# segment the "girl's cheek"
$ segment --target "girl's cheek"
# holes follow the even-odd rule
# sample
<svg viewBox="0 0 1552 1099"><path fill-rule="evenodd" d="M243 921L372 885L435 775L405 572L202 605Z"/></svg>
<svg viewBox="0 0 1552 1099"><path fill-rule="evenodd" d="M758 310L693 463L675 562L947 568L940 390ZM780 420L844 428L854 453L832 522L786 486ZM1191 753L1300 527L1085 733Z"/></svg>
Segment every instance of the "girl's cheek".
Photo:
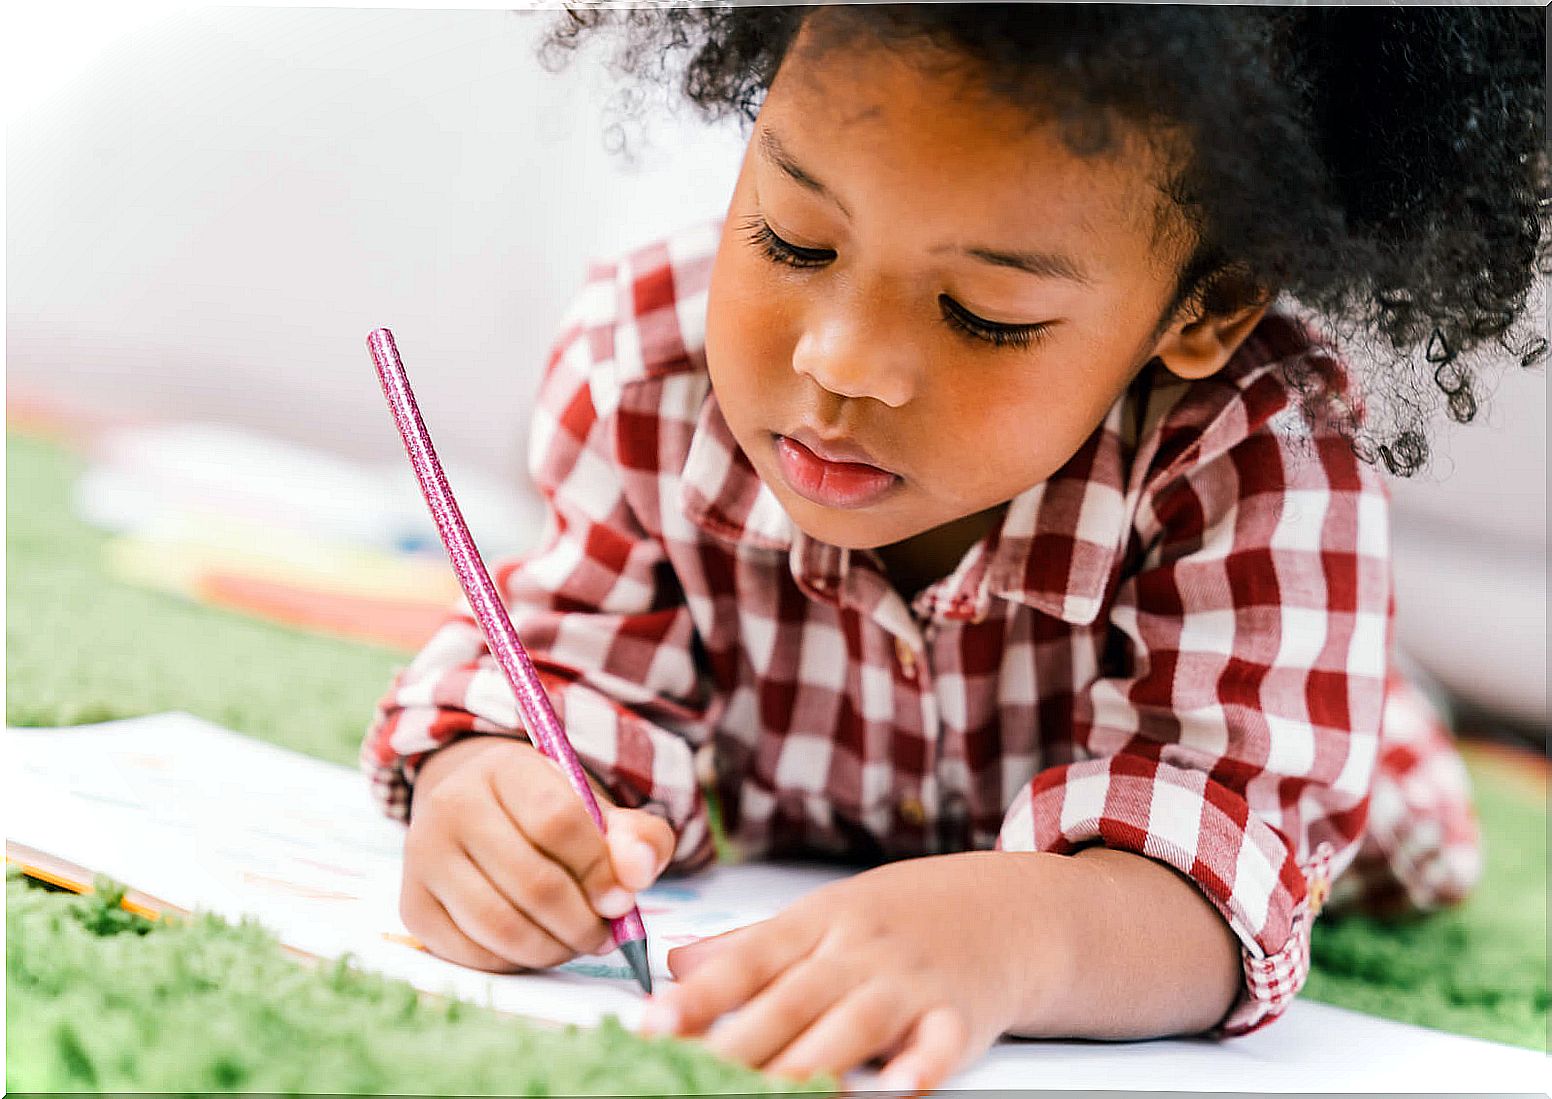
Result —
<svg viewBox="0 0 1552 1099"><path fill-rule="evenodd" d="M741 298L734 329L739 346L740 358L747 370L769 380L791 372L792 357L801 323L801 312L786 294L757 294Z"/></svg>
<svg viewBox="0 0 1552 1099"><path fill-rule="evenodd" d="M724 238L714 271L707 316L708 352L721 359L714 366L714 379L727 384L766 386L785 383L792 378L793 353L802 330L808 290L801 281L785 278L743 240Z"/></svg>

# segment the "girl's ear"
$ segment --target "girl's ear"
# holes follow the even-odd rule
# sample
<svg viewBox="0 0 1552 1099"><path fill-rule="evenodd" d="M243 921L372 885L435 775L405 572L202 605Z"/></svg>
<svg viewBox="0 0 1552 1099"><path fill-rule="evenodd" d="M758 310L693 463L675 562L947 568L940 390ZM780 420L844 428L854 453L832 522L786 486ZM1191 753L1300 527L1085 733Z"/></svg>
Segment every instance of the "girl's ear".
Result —
<svg viewBox="0 0 1552 1099"><path fill-rule="evenodd" d="M1167 331L1156 346L1153 356L1161 359L1170 372L1186 380L1197 380L1208 377L1222 369L1265 313L1270 302L1245 307L1231 314L1217 314L1178 322Z"/></svg>

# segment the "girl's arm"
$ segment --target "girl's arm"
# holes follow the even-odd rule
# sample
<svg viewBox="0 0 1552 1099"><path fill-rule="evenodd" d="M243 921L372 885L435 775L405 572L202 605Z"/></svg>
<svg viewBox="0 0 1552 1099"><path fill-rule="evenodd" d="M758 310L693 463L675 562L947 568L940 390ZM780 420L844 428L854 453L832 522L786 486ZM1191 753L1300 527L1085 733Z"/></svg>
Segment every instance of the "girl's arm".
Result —
<svg viewBox="0 0 1552 1099"><path fill-rule="evenodd" d="M1106 613L1110 641L1100 673L1072 701L1072 761L1040 772L1012 801L999 834L1000 849L1070 854L1096 845L1162 863L1188 878L1241 945L1239 1000L1219 1021L1223 1033L1245 1033L1284 1011L1308 977L1310 928L1332 878L1355 857L1362 834L1384 710L1390 639L1390 572L1386 492L1379 475L1326 425L1301 433L1289 424L1289 395L1280 367L1287 356L1309 354L1309 340L1292 317L1269 315L1243 347L1238 368L1193 386L1141 442L1132 546ZM1178 961L1168 941L1154 935L1154 960L1167 971Z"/></svg>
<svg viewBox="0 0 1552 1099"><path fill-rule="evenodd" d="M1205 1031L1217 1025L1230 1010L1241 985L1238 942L1226 923L1190 881L1164 864L1122 851L1093 846L1072 857L1034 855L1040 862L1031 891L1039 894L1039 907L1054 924L1052 942L1028 947L1046 973L1026 982L1030 995L1016 1025L1008 1031L1016 1036L1136 1039Z"/></svg>
<svg viewBox="0 0 1552 1099"><path fill-rule="evenodd" d="M595 409L590 382L600 370L606 371L619 311L621 268L596 267L564 321L565 331L550 357L535 407L529 470L548 507L548 524L542 542L525 558L493 567L495 580L552 703L588 775L614 805L657 811L679 837L674 862L682 870L702 865L713 856L709 821L693 762L693 737L702 730L704 684L693 653L694 629L660 541L642 526L627 496L617 451L621 429L615 411ZM420 769L450 744L473 735L526 738L511 690L467 608L449 619L389 687L362 744L360 759L385 813L408 821Z"/></svg>

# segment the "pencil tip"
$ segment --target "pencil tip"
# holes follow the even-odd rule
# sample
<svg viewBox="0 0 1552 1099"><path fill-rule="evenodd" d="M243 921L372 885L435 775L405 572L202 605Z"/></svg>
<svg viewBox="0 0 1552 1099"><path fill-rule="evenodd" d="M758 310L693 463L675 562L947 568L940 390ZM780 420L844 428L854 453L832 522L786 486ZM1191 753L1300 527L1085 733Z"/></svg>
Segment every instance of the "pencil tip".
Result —
<svg viewBox="0 0 1552 1099"><path fill-rule="evenodd" d="M633 939L621 944L619 948L627 961L638 983L649 996L652 992L652 982L645 939Z"/></svg>

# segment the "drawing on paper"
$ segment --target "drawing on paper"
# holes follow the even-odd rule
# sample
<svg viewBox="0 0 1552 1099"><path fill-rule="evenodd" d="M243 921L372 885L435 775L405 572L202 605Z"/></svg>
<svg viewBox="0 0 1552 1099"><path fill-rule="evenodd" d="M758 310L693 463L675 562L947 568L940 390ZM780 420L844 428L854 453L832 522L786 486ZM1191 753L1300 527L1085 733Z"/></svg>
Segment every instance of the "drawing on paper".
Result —
<svg viewBox="0 0 1552 1099"><path fill-rule="evenodd" d="M310 900L341 901L357 901L357 896L339 891L312 887L244 869L241 873L241 880L247 884L255 885L269 892L279 893Z"/></svg>
<svg viewBox="0 0 1552 1099"><path fill-rule="evenodd" d="M645 890L642 895L657 900L680 902L691 902L698 901L702 895L701 890L691 885L657 883Z"/></svg>
<svg viewBox="0 0 1552 1099"><path fill-rule="evenodd" d="M633 972L627 966L615 966L594 962L575 960L558 966L558 970L586 977L626 981L633 981Z"/></svg>

